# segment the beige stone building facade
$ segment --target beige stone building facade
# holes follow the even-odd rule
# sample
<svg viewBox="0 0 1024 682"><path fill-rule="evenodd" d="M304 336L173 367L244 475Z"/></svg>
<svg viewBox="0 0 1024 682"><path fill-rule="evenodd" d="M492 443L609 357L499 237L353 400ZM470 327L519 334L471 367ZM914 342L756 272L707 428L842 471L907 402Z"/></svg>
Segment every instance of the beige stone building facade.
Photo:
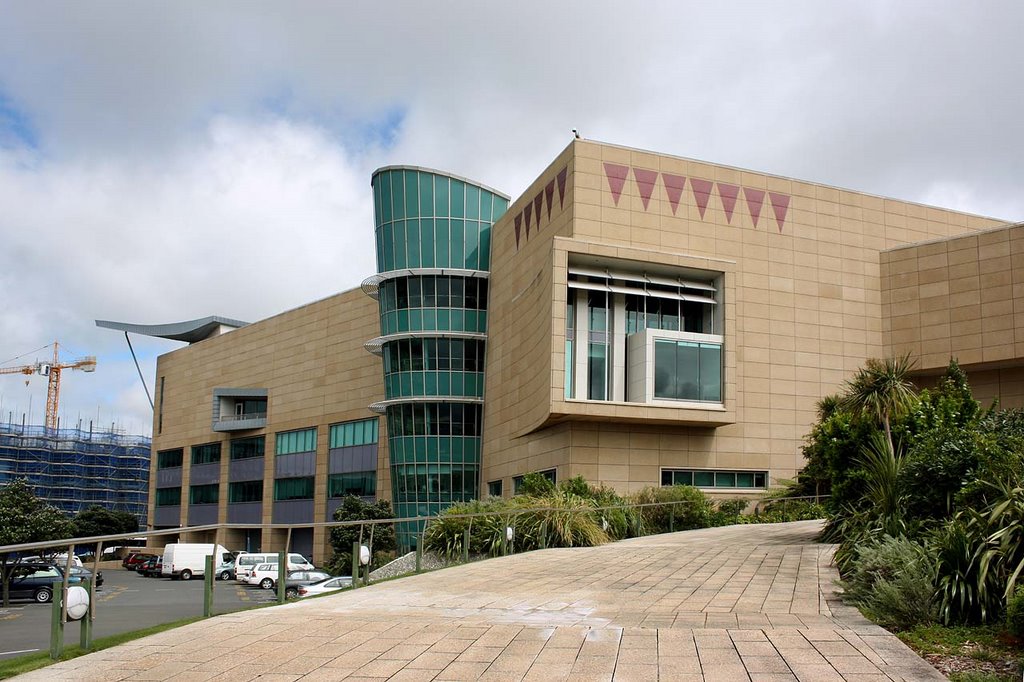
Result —
<svg viewBox="0 0 1024 682"><path fill-rule="evenodd" d="M440 235L441 218L425 211L441 179L454 199L456 176L399 166L374 179L378 237L378 273L369 292L349 291L168 353L158 361L150 517L158 526L248 519L261 524L323 521L373 457L377 498L403 500L419 482L422 495L512 495L521 475L538 470L560 481L578 475L623 491L686 482L725 496L757 495L802 467L800 448L821 397L834 393L867 358L909 351L918 358L923 384L956 356L983 398L1000 398L1006 407L1024 403L1024 226L710 163L576 139L513 201L494 193L493 212L479 208L479 249L490 253L469 265L428 262L392 261L387 251L407 240L419 255L426 223ZM486 330L419 332L434 340L487 343L481 393L465 389L457 400L482 411L478 451L465 446L466 482L451 477L442 445L441 465L418 465L412 446L419 413L406 406L407 425L387 424L404 406L443 403L449 390L398 390L400 352L387 349L417 334L391 325L390 309L408 304L403 283L396 303L382 296L389 283L425 276L487 280ZM277 550L287 538L269 531L234 531L228 544ZM291 546L325 558L323 530L292 533ZM231 455L234 442L264 437L256 469ZM293 500L283 480L308 479L312 487ZM216 502L193 502L196 484L204 488ZM443 223L462 226L462 203ZM206 451L193 448L219 442L217 462ZM242 429L226 425L237 412Z"/></svg>

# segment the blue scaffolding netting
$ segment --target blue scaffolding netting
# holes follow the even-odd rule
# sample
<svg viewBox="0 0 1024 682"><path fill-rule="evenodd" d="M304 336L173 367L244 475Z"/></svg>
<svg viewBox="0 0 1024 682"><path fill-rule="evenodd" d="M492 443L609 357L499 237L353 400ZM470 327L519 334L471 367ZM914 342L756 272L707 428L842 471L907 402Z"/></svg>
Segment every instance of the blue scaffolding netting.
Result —
<svg viewBox="0 0 1024 682"><path fill-rule="evenodd" d="M120 434L113 430L51 429L21 424L0 423L0 485L19 478L27 479L38 497L70 514L74 514L93 505L100 505L111 510L128 512L138 517L142 528L147 524L147 496L150 462L151 438Z"/></svg>

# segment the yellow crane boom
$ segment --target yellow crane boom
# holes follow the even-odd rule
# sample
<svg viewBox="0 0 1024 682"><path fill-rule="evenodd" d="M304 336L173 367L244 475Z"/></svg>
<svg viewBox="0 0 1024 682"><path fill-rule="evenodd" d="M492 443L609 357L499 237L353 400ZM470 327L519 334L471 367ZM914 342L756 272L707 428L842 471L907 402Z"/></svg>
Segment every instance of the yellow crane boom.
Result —
<svg viewBox="0 0 1024 682"><path fill-rule="evenodd" d="M56 430L59 400L61 371L65 369L80 370L86 372L93 372L96 368L96 356L87 356L70 363L61 363L59 355L59 344L55 341L53 345L53 357L52 362L37 362L32 365L13 367L0 368L0 374L13 374L18 373L26 375L37 374L48 377L48 387L45 420L45 428Z"/></svg>

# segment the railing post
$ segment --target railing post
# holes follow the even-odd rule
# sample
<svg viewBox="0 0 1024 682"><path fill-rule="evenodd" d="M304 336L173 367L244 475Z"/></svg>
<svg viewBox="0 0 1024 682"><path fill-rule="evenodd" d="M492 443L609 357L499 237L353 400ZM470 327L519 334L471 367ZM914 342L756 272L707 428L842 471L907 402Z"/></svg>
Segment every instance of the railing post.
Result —
<svg viewBox="0 0 1024 682"><path fill-rule="evenodd" d="M674 533L674 528L675 522L674 524L675 510L675 503L670 504L669 523L669 531Z"/></svg>
<svg viewBox="0 0 1024 682"><path fill-rule="evenodd" d="M63 588L63 583L55 581L51 587L52 591L51 596L51 625L50 648L50 658L57 661L63 653L63 635L64 625L62 619L62 605L65 600L59 597Z"/></svg>
<svg viewBox="0 0 1024 682"><path fill-rule="evenodd" d="M469 563L469 550L471 534L471 528L467 527L464 531L463 540L462 555L463 559L463 563Z"/></svg>
<svg viewBox="0 0 1024 682"><path fill-rule="evenodd" d="M204 618L208 618L212 615L213 607L213 582L215 578L214 574L215 568L213 560L213 555L207 555L204 559L205 568L204 573Z"/></svg>
<svg viewBox="0 0 1024 682"><path fill-rule="evenodd" d="M82 585L90 595L87 612L82 618L80 622L80 647L84 650L89 651L92 647L92 596L92 592L91 588L95 580L83 579Z"/></svg>
<svg viewBox="0 0 1024 682"><path fill-rule="evenodd" d="M285 599L285 585L287 577L287 551L279 553L278 574L276 584L277 599L278 603L284 603Z"/></svg>
<svg viewBox="0 0 1024 682"><path fill-rule="evenodd" d="M359 575L359 564L360 544L358 541L354 541L352 547L351 581L352 588L355 589L359 587L358 583Z"/></svg>

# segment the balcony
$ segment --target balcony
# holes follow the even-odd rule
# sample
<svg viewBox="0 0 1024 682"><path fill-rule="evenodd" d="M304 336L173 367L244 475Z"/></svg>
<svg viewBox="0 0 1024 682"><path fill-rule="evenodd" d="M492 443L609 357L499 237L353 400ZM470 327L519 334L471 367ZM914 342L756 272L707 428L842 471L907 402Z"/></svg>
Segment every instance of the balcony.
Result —
<svg viewBox="0 0 1024 682"><path fill-rule="evenodd" d="M212 419L212 430L216 432L233 432L265 428L267 421L268 390L264 388L215 388L213 392Z"/></svg>

